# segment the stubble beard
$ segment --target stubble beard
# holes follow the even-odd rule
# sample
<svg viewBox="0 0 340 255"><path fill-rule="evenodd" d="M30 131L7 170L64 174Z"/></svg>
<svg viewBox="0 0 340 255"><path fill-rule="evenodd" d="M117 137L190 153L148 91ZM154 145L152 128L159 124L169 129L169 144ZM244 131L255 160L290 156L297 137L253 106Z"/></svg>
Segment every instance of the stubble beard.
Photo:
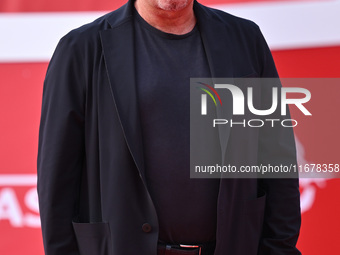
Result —
<svg viewBox="0 0 340 255"><path fill-rule="evenodd" d="M158 8L159 8L166 11L178 11L183 9L188 6L189 2L189 0L157 0L157 2Z"/></svg>

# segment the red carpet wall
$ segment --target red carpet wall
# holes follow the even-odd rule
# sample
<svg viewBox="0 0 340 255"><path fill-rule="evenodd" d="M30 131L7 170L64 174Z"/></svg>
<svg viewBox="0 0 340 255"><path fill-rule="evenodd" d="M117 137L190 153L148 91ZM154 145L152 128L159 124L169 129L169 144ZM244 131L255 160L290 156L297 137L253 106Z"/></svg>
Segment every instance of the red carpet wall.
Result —
<svg viewBox="0 0 340 255"><path fill-rule="evenodd" d="M57 1L35 0L1 0L0 5L0 145L0 255L43 255L36 190L36 162L39 120L43 81L48 62L59 38L69 30L94 19L103 13L116 8L125 1L119 0L61 0ZM334 0L317 1L231 0L204 0L200 2L255 21L261 28L272 50L281 77L340 77L340 1ZM340 179L301 179L301 206L303 213L301 235L298 245L302 252L307 255L340 254L340 198ZM311 122L304 121L294 130L297 138L299 163L340 163L339 115L338 111L324 113L321 107L332 104L332 109L340 109L340 88L335 87L326 90L321 85L312 89L312 99L309 106L315 119ZM324 94L323 101L313 102L314 93ZM293 118L299 114L296 110L292 109Z"/></svg>

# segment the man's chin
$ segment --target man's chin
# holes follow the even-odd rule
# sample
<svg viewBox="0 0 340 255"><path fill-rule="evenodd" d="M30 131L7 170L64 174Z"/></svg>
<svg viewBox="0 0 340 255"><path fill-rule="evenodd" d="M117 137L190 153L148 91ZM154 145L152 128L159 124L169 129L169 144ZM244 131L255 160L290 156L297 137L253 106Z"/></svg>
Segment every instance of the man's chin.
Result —
<svg viewBox="0 0 340 255"><path fill-rule="evenodd" d="M158 8L159 8L165 11L178 11L182 10L188 6L190 2L189 0L157 0Z"/></svg>

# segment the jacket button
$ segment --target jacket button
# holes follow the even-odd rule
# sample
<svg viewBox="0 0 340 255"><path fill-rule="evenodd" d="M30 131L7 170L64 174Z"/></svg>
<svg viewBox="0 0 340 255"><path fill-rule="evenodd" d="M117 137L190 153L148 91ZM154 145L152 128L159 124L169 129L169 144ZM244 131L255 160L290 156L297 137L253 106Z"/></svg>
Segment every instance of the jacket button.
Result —
<svg viewBox="0 0 340 255"><path fill-rule="evenodd" d="M147 233L151 232L152 228L150 224L148 223L144 223L142 226L142 228L143 232Z"/></svg>

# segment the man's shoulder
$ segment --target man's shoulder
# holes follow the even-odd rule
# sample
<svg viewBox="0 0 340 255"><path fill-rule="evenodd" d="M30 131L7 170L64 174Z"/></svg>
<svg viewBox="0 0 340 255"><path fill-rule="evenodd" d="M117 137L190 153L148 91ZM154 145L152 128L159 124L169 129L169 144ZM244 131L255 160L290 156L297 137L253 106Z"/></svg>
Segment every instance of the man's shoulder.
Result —
<svg viewBox="0 0 340 255"><path fill-rule="evenodd" d="M220 23L230 30L244 30L249 32L250 31L256 31L256 33L259 29L258 25L254 22L250 20L236 16L222 10L213 8L199 4L198 4L202 14L206 16L207 19L210 19Z"/></svg>
<svg viewBox="0 0 340 255"><path fill-rule="evenodd" d="M64 42L70 44L78 44L78 45L90 43L97 43L100 37L100 32L106 30L110 29L113 27L118 26L126 21L128 17L125 14L126 5L124 5L118 9L117 9L99 17L93 21L72 30L65 35L61 38L60 42Z"/></svg>

